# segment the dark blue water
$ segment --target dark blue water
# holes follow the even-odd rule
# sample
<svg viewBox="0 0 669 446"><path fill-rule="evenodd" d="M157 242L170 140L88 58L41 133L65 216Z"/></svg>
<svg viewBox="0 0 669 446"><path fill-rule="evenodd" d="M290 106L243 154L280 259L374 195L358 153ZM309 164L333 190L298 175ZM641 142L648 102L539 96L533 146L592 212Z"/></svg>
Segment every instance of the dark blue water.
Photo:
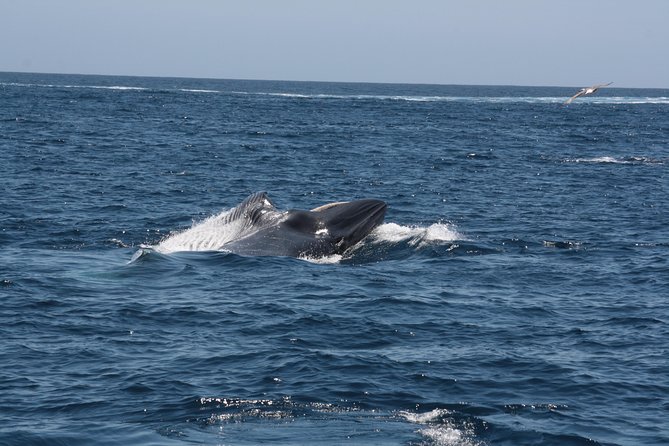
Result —
<svg viewBox="0 0 669 446"><path fill-rule="evenodd" d="M554 445L669 445L669 91L607 88L562 107L573 88L542 88L305 83L15 74L0 72L0 252L0 444L89 445L213 444ZM266 190L280 208L310 209L328 202L370 197L388 202L385 224L345 255L318 259L244 257L224 252L178 252L182 239L211 230L207 218L227 211L252 192Z"/></svg>

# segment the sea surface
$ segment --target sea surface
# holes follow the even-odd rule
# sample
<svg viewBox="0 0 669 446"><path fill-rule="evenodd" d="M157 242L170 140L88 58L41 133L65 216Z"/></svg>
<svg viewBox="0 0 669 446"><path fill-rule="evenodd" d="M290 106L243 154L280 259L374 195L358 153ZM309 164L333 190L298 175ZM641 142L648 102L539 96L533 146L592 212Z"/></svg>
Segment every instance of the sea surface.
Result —
<svg viewBox="0 0 669 446"><path fill-rule="evenodd" d="M5 445L511 445L669 445L669 90L607 88L563 106L577 88L316 83L0 73L0 444ZM222 251L194 250L188 234L226 237L209 224L256 191L266 191L280 209L310 209L334 201L377 197L389 205L384 224L345 254L320 258L246 257Z"/></svg>

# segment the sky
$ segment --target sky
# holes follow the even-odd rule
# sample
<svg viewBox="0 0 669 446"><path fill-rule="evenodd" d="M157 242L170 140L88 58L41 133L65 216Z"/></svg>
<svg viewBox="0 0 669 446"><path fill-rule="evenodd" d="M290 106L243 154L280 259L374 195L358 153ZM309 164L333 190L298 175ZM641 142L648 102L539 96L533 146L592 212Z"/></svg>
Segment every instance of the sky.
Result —
<svg viewBox="0 0 669 446"><path fill-rule="evenodd" d="M646 87L669 88L669 1L665 0L403 0L25 0L0 0L0 71L250 79L490 85L583 86L612 81L616 87Z"/></svg>

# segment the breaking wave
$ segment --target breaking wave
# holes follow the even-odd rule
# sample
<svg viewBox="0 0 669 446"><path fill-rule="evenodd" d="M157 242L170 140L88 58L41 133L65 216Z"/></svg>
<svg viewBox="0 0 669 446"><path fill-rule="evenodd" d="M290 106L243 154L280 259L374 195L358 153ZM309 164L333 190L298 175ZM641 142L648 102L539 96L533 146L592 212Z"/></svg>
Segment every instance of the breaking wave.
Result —
<svg viewBox="0 0 669 446"><path fill-rule="evenodd" d="M497 97L485 96L433 96L411 95L351 95L319 94L267 93L232 92L238 94L250 94L285 97L287 98L318 99L363 100L404 101L413 102L458 102L481 103L510 103L563 104L566 97L558 96L541 97L529 96L501 96ZM669 104L669 97L596 97L579 99L579 102L594 104Z"/></svg>
<svg viewBox="0 0 669 446"><path fill-rule="evenodd" d="M496 103L563 104L568 96L466 96L444 95L394 95L372 94L301 93L276 91L272 92L233 90L209 88L150 88L141 86L111 85L90 85L7 82L0 82L0 87L56 88L77 89L97 89L127 91L175 92L190 93L240 95L279 97L290 99L317 100L347 100L380 101L433 102ZM669 96L595 96L580 98L572 106L579 103L592 104L669 104Z"/></svg>
<svg viewBox="0 0 669 446"><path fill-rule="evenodd" d="M471 427L461 426L449 419L452 412L445 409L435 409L431 411L423 413L416 413L403 411L398 414L408 421L422 426L418 431L422 436L429 440L429 444L433 444L439 446L475 446L483 444L475 438L475 434Z"/></svg>
<svg viewBox="0 0 669 446"><path fill-rule="evenodd" d="M32 88L36 87L45 88L54 88L77 89L96 89L129 91L141 91L150 90L149 88L136 86L132 86L112 85L108 86L100 85L87 85L65 84L37 84L29 83L7 82L0 82L0 86L21 87L25 87Z"/></svg>
<svg viewBox="0 0 669 446"><path fill-rule="evenodd" d="M598 156L600 157L578 158L571 158L563 160L569 163L583 163L606 164L627 164L631 165L660 164L664 164L668 160L662 159L658 159L639 156L616 157L608 156Z"/></svg>
<svg viewBox="0 0 669 446"><path fill-rule="evenodd" d="M412 246L428 243L451 242L462 238L462 235L458 233L454 226L446 223L435 223L428 226L404 226L394 223L385 223L376 228L370 235L373 241L382 242L397 242L406 241Z"/></svg>

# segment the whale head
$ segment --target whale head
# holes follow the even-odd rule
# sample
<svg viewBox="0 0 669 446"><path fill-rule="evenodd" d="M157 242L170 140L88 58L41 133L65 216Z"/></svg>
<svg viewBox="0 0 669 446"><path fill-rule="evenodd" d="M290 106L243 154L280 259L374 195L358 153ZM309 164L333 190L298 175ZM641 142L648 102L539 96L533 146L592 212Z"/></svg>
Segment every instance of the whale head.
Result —
<svg viewBox="0 0 669 446"><path fill-rule="evenodd" d="M322 206L311 211L321 225L320 232L335 244L337 253L341 253L350 247L358 243L383 222L387 206L385 202L375 199L364 199L355 201L332 203ZM319 228L316 232L317 236Z"/></svg>

